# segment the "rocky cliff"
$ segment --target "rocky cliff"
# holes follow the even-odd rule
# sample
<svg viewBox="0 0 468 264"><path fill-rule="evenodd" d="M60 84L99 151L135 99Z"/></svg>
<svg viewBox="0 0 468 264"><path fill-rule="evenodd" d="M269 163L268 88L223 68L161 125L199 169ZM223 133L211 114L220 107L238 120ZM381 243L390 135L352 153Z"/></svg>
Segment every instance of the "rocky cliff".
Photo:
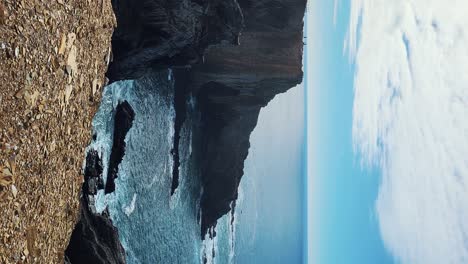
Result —
<svg viewBox="0 0 468 264"><path fill-rule="evenodd" d="M194 129L201 129L196 134L202 135L194 149L199 152L203 191L201 199L201 234L203 238L209 228L216 224L217 219L229 211L237 198L237 190L243 173L244 161L248 155L250 134L256 125L259 112L276 94L284 92L302 81L302 46L303 18L305 10L306 0L144 0L138 1L120 0L111 1L118 21L112 39L113 60L110 65L107 75L111 82L124 79L134 79L142 77L155 69L169 67L175 69L175 75L177 94L184 96L189 92L196 96L202 123ZM183 113L178 112L176 117L175 132L183 120ZM178 164L178 140L175 140L174 152L175 164ZM177 180L174 180L172 193L177 187ZM85 221L87 216L85 210L82 214Z"/></svg>
<svg viewBox="0 0 468 264"><path fill-rule="evenodd" d="M141 0L137 1L123 0L111 0L117 21L117 25L112 38L113 61L110 66L107 74L110 80L133 79L140 77L146 73L152 68L164 68L178 66L185 66L193 64L200 60L207 46L220 43L237 43L238 35L243 25L242 13L236 0Z"/></svg>
<svg viewBox="0 0 468 264"><path fill-rule="evenodd" d="M239 4L244 15L244 28L239 38L239 46L211 46L205 53L204 62L194 66L192 71L193 89L198 96L202 119L202 176L204 191L202 197L202 234L215 223L217 219L229 211L231 202L237 199L237 190L243 173L244 161L248 154L250 134L256 125L260 108L266 105L276 94L284 92L302 81L302 42L303 18L306 2L302 0L273 1L269 0L246 1L240 0Z"/></svg>
<svg viewBox="0 0 468 264"><path fill-rule="evenodd" d="M65 263L74 263L121 264L125 263L125 252L119 240L118 231L113 225L107 212L100 214L96 212L93 198L97 191L104 188L102 176L102 164L97 151L89 151L86 158L85 180L82 186L82 194L80 198L80 218L72 233L69 244L65 252Z"/></svg>
<svg viewBox="0 0 468 264"><path fill-rule="evenodd" d="M188 90L197 96L202 117L201 144L198 149L201 153L203 191L202 200L202 237L208 228L214 225L217 219L229 211L231 202L237 199L237 189L243 173L243 165L248 153L249 145L249 137L256 124L260 108L266 105L276 94L284 92L302 81L303 18L305 10L306 0L183 0L173 1L151 0L136 1L114 0L113 4L118 26L113 34L113 59L107 75L111 81L138 78L144 75L152 68L183 67L189 66L188 74L182 74Z"/></svg>
<svg viewBox="0 0 468 264"><path fill-rule="evenodd" d="M125 153L126 144L124 140L128 131L132 127L135 114L127 100L119 103L114 111L115 115L113 141L109 164L109 170L107 175L106 186L104 186L103 171L102 162L96 150L91 150L87 153L84 174L84 180L80 200L80 218L74 229L70 239L69 245L65 251L65 263L72 263L121 264L125 263L125 253L119 239L118 231L114 226L107 211L100 213L96 212L94 197L98 191L104 189L106 193L115 191L115 185L114 181L118 173L118 167Z"/></svg>

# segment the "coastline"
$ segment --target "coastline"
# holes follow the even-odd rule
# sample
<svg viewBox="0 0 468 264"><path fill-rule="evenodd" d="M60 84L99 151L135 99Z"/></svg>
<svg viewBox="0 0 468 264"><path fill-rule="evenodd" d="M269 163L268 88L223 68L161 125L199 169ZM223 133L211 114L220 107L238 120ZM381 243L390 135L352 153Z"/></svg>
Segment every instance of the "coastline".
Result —
<svg viewBox="0 0 468 264"><path fill-rule="evenodd" d="M19 69L15 62L25 55L24 62L35 67L47 65L52 76L44 79L44 70L25 73L27 84L14 94L4 96L12 102L1 106L19 107L22 112L22 104L15 103L24 99L32 114L33 130L16 136L22 140L33 138L24 147L37 146L37 153L30 151L28 157L39 164L37 173L42 181L37 181L37 188L42 191L35 205L30 206L27 201L35 201L37 192L25 197L26 202L21 208L26 218L38 219L30 207L39 208L39 215L47 214L51 221L38 221L50 225L41 233L70 234L68 226L62 231L64 225L77 223L66 253L68 257L79 256L71 262L80 263L80 258L92 256L85 250L90 249L100 263L112 255L124 262L118 234L105 210L102 214L93 212L95 187L99 190L99 167L88 170L88 160L82 165L85 147L91 140L91 120L101 99L97 88L119 80L143 78L158 69L186 68L190 71L182 77L183 90L191 92L196 99L201 121L195 128L200 136L200 146L194 148L200 168L201 183L198 228L202 240L209 234L210 240L215 241L217 221L233 209L238 195L238 187L244 172L244 163L250 147L249 137L256 125L260 109L278 94L285 92L302 80L302 18L306 1L298 0L292 4L280 3L266 13L256 12L271 4L270 0L263 0L254 6L246 2L216 0L189 5L184 0L173 6L162 5L161 1L135 2L112 2L114 6L105 10L111 14L113 10L119 27L100 22L105 3L90 7L90 13L77 11L83 4L63 4L63 0L57 0L71 16L64 19L69 22L77 21L72 29L65 28L62 34L53 23L50 29L58 38L56 46L50 45L55 36L46 32L40 35L39 44L33 41L32 45L44 45L45 59L35 50L32 56L27 53L29 49L13 43L5 49L5 58L13 60L6 68ZM18 252L9 257L12 262L40 255L47 262L63 262L64 242L69 242L67 237L53 245L47 238L36 239L35 227L18 220L19 211L15 208L13 222L20 222L21 228L28 229L18 239L26 238L26 242L17 242ZM20 161L20 173L6 160L6 172L13 175L3 190L5 194L11 188L10 205L24 189L32 189L29 181L18 182L18 177L31 162ZM57 5L47 6L43 12L37 3L31 4L33 11L28 11L32 25L31 35L38 34L33 22L41 14L39 21L47 29L57 11ZM171 193L178 195L178 140L174 140L170 153L175 159L171 188ZM110 158L117 167L123 156L125 132L118 129L116 122L113 134L123 132L117 141L117 156ZM5 160L24 155L20 148L7 143L5 149L14 151ZM113 181L117 176L117 170L114 174L107 175L106 193L114 192ZM20 75L11 74L15 79L4 78L9 85L21 84ZM21 33L25 27L14 27L13 19L7 18L7 24ZM78 201L82 201L80 222L77 222ZM174 125L176 133L181 129L183 118ZM89 44L90 49L82 49L80 40ZM81 241L90 241L89 247L83 249ZM106 37L105 41L96 41L93 37ZM84 183L81 169L86 165ZM88 33L85 21L92 22ZM112 33L112 57L109 39ZM103 247L104 251L94 251L95 247ZM105 72L110 81L102 80ZM14 90L4 87L2 93ZM35 241L48 241L46 246ZM66 212L52 212L66 208ZM53 250L52 254L41 247ZM51 196L43 199L44 193ZM38 86L46 89L37 91ZM284 8L288 12L278 12Z"/></svg>

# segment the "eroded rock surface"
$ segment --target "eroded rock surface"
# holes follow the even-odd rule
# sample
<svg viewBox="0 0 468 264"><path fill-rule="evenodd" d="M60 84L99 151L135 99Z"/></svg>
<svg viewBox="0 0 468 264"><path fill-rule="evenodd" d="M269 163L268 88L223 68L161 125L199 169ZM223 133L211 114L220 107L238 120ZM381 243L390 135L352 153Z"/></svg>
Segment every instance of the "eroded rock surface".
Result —
<svg viewBox="0 0 468 264"><path fill-rule="evenodd" d="M98 191L104 189L106 193L114 192L115 188L114 181L118 173L118 167L122 160L125 153L125 137L132 126L135 115L134 111L127 101L123 101L118 104L115 110L113 144L110 156L108 173L105 187L104 187L102 162L98 152L94 149L87 152L84 175L84 179L80 201L80 215L79 220L74 229L68 246L65 252L65 260L69 263L125 263L125 252L119 240L118 230L114 226L106 209L101 213L96 212L95 203L94 198Z"/></svg>
<svg viewBox="0 0 468 264"><path fill-rule="evenodd" d="M140 77L146 73L152 68L163 68L189 65L198 62L207 46L223 42L236 44L238 35L242 28L242 14L237 0L142 0L138 1L120 0L113 0L112 2L118 25L114 32L112 40L114 58L107 74L110 80L133 79Z"/></svg>
<svg viewBox="0 0 468 264"><path fill-rule="evenodd" d="M82 195L80 199L80 218L74 229L70 239L69 245L65 251L65 263L92 263L121 264L125 263L125 252L119 240L118 231L113 225L108 213L105 211L101 214L96 212L94 204L94 195L99 189L103 189L102 180L102 164L97 151L92 150L87 153L85 173L85 180L82 187Z"/></svg>
<svg viewBox="0 0 468 264"><path fill-rule="evenodd" d="M302 81L303 19L306 1L302 0L274 1L268 0L248 1L239 1L244 17L245 26L239 39L240 45L234 46L221 45L210 47L206 52L204 62L194 66L192 72L193 88L198 97L203 121L202 128L202 175L204 191L202 198L202 235L223 215L230 211L231 202L237 199L237 190L243 173L244 161L248 154L250 135L256 125L260 109L268 103L275 95L286 91Z"/></svg>
<svg viewBox="0 0 468 264"><path fill-rule="evenodd" d="M125 138L132 125L135 115L134 111L130 105L127 101L123 101L116 106L114 126L113 143L109 162L109 166L106 183L105 189L105 193L109 193L114 192L115 188L115 178L117 178L118 172L118 167L122 160L125 153L125 146L126 148Z"/></svg>

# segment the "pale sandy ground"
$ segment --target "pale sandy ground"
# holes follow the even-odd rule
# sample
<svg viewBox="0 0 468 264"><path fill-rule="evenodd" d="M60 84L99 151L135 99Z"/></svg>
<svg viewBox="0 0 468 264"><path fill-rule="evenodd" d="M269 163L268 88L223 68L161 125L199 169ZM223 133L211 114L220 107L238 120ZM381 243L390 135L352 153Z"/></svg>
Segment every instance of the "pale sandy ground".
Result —
<svg viewBox="0 0 468 264"><path fill-rule="evenodd" d="M63 253L78 215L78 199L82 178L81 170L85 147L91 139L91 120L99 103L102 86L105 82L104 74L109 60L111 34L115 23L110 1L97 0L0 0L0 214L0 263L63 263Z"/></svg>

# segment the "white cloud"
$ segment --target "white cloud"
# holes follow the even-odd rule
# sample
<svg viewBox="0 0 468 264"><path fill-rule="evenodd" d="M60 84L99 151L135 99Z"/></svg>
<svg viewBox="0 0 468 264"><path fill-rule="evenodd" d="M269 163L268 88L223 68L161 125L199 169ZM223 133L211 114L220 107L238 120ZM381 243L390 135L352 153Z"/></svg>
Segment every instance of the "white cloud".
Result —
<svg viewBox="0 0 468 264"><path fill-rule="evenodd" d="M355 95L353 114L353 138L357 152L362 154L364 165L378 165L382 171L382 181L376 203L376 209L382 237L388 250L402 263L430 264L435 263L468 263L468 2L464 0L352 0L351 14L347 47L356 64L356 70L354 83Z"/></svg>
<svg viewBox="0 0 468 264"><path fill-rule="evenodd" d="M333 16L333 23L336 27L337 18L338 6L338 0L334 0Z"/></svg>

